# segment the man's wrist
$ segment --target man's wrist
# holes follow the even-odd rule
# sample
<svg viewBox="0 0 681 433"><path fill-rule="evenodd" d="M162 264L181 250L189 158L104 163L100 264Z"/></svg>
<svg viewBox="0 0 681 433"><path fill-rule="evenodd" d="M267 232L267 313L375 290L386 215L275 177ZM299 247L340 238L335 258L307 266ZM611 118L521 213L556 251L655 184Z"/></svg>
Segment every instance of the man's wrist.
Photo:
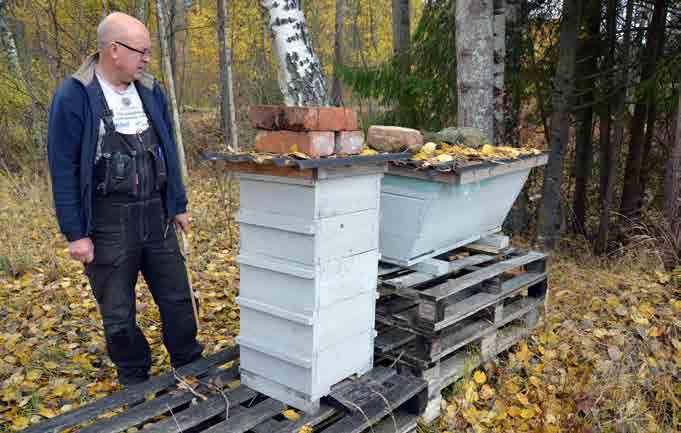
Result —
<svg viewBox="0 0 681 433"><path fill-rule="evenodd" d="M87 237L89 237L79 232L76 232L72 233L63 233L66 238L68 242L74 242Z"/></svg>

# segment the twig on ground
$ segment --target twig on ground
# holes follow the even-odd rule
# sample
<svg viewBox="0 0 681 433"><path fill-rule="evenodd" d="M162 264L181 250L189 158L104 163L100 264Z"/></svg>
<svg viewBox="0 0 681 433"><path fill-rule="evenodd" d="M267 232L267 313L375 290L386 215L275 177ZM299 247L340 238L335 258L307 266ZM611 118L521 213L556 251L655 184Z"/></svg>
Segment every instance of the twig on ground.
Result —
<svg viewBox="0 0 681 433"><path fill-rule="evenodd" d="M182 433L183 431L170 406L166 404L166 406L170 413L177 427L178 431L178 433Z"/></svg>
<svg viewBox="0 0 681 433"><path fill-rule="evenodd" d="M175 378L180 384L180 388L188 391L194 395L195 397L199 398L204 401L208 399L206 396L198 392L188 383L181 377L177 374L177 370L173 369L173 374Z"/></svg>
<svg viewBox="0 0 681 433"><path fill-rule="evenodd" d="M392 419L394 425L395 431L395 433L398 433L398 429L396 420L394 416L394 413L387 398L382 394L381 393L370 386L369 385L369 389L374 393L378 395L385 403L388 410L388 412Z"/></svg>

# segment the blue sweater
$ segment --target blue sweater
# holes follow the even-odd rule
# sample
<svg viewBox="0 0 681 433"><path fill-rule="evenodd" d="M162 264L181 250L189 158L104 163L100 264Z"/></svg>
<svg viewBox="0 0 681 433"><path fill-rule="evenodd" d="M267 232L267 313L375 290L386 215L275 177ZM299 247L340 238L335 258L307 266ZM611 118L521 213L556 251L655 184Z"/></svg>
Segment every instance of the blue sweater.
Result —
<svg viewBox="0 0 681 433"><path fill-rule="evenodd" d="M69 242L89 236L92 231L92 211L95 188L94 183L94 163L103 108L100 92L94 79L94 68L98 59L96 54L89 57L76 73L63 81L53 97L48 123L48 155L55 209L60 228ZM146 73L135 85L159 139L166 160L168 180L164 198L166 213L171 220L177 214L186 212L187 200L179 166L177 150L165 95L157 82Z"/></svg>

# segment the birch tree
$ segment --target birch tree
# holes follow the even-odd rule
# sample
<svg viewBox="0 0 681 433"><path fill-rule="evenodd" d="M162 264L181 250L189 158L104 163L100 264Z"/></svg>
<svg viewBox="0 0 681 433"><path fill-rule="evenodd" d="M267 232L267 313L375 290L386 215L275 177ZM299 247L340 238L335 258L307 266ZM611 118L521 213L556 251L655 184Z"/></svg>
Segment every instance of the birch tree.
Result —
<svg viewBox="0 0 681 433"><path fill-rule="evenodd" d="M279 86L283 95L285 104L289 106L327 106L329 101L325 81L319 60L314 52L310 35L307 28L306 20L298 0L259 0L265 12L275 51L279 64Z"/></svg>
<svg viewBox="0 0 681 433"><path fill-rule="evenodd" d="M559 235L562 221L561 202L561 191L564 177L563 168L565 150L569 138L570 116L570 101L574 92L574 74L578 41L579 24L581 13L582 0L564 0L560 33L560 53L554 81L553 100L553 111L550 124L550 151L548 164L544 173L543 196L539 212L538 238L548 248L553 247Z"/></svg>
<svg viewBox="0 0 681 433"><path fill-rule="evenodd" d="M228 0L218 0L218 37L221 69L220 69L221 103L221 116L225 146L228 150L233 151L238 150L238 139L235 116L235 112L233 92L232 59L232 53L229 44L229 21Z"/></svg>
<svg viewBox="0 0 681 433"><path fill-rule="evenodd" d="M174 127L173 129L177 146L178 153L178 157L181 169L183 179L186 181L188 177L185 154L182 137L180 119L175 90L175 85L170 58L169 46L166 31L167 27L164 0L156 0L159 34L161 45L163 70L165 71L166 85L170 98Z"/></svg>
<svg viewBox="0 0 681 433"><path fill-rule="evenodd" d="M457 118L459 127L474 127L483 132L490 142L494 144L494 61L493 0L457 0L456 5L456 45L457 67L458 105Z"/></svg>

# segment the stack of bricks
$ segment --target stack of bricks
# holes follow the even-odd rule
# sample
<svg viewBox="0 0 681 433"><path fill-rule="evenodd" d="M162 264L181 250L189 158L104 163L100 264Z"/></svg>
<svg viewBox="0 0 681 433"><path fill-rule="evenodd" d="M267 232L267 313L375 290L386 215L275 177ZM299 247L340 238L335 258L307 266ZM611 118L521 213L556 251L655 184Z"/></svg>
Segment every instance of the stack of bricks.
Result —
<svg viewBox="0 0 681 433"><path fill-rule="evenodd" d="M364 146L364 134L358 127L358 121L356 111L341 107L298 107L276 106L251 106L250 111L251 124L257 131L255 143L255 149L259 152L266 152L282 154L291 153L294 149L304 153L313 158L325 157L335 154L359 154Z"/></svg>

